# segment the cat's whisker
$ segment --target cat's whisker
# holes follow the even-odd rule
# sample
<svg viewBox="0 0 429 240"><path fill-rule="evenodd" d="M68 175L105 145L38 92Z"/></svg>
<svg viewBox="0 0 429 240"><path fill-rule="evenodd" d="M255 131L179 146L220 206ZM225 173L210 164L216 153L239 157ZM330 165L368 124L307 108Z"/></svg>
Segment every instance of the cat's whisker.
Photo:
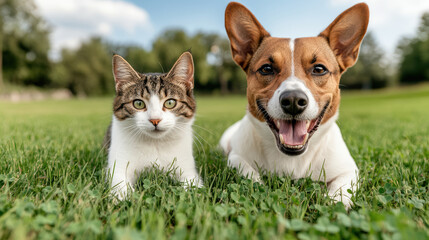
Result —
<svg viewBox="0 0 429 240"><path fill-rule="evenodd" d="M136 131L137 129L138 131L138 127L135 125L130 125L123 128L123 129L129 132L130 133L132 133Z"/></svg>
<svg viewBox="0 0 429 240"><path fill-rule="evenodd" d="M210 146L210 143L209 143L198 133L194 131L193 132L195 136L196 137L200 139L206 143L206 144Z"/></svg>
<svg viewBox="0 0 429 240"><path fill-rule="evenodd" d="M136 127L135 131L131 132L130 138L129 140L133 141L129 143L133 144L137 143L139 138L137 137L139 137L139 133L137 128Z"/></svg>
<svg viewBox="0 0 429 240"><path fill-rule="evenodd" d="M195 124L193 126L205 131L210 134L213 135L214 135L214 133L203 127Z"/></svg>
<svg viewBox="0 0 429 240"><path fill-rule="evenodd" d="M193 127L196 127L207 132L208 133L212 135L216 135L214 133L203 127L195 124L193 124ZM180 124L185 125L187 124L181 123L177 123Z"/></svg>
<svg viewBox="0 0 429 240"><path fill-rule="evenodd" d="M201 153L201 149L202 150L204 158L206 156L205 149L204 151L204 146L197 135L194 135L194 139L198 140L197 141L195 145L199 154ZM176 125L174 128L174 129L179 130L183 132L186 132L187 130L188 129L184 129Z"/></svg>
<svg viewBox="0 0 429 240"><path fill-rule="evenodd" d="M207 143L205 144L208 144L202 137L197 134L195 135L194 133L194 138L195 138L197 142L195 143L198 143L200 146L202 150L204 158L205 156L206 158L206 153L204 149L205 149L203 143L202 144L201 140L205 142Z"/></svg>
<svg viewBox="0 0 429 240"><path fill-rule="evenodd" d="M200 141L200 137L199 137L196 135L194 135L194 137L197 141L198 144L199 143L203 153L204 158L206 155L206 153L205 152L203 143ZM197 144L195 145L198 146Z"/></svg>
<svg viewBox="0 0 429 240"><path fill-rule="evenodd" d="M197 150L198 154L201 154L201 150L202 151L205 157L205 152L203 146L199 140L197 139L198 142L196 142L195 146ZM186 129L182 129L177 126L175 126L174 129L186 133L187 131ZM198 145L199 144L201 145Z"/></svg>
<svg viewBox="0 0 429 240"><path fill-rule="evenodd" d="M177 130L182 131L180 132L186 133L188 130L176 125L175 127L174 125L174 129ZM199 140L198 142L203 149L203 146ZM200 146L196 145L198 152L199 151L200 151L198 148ZM195 134L194 137L196 137Z"/></svg>
<svg viewBox="0 0 429 240"><path fill-rule="evenodd" d="M192 133L193 132L196 138L197 137L198 137L208 145L210 146L210 144L197 132L193 129ZM209 132L207 129L207 133L208 132L212 135L214 136L214 134ZM204 131L206 129L204 129L201 127ZM197 125L192 125L195 126ZM178 125L180 125L179 123Z"/></svg>
<svg viewBox="0 0 429 240"><path fill-rule="evenodd" d="M144 137L144 130L136 126L133 126L133 127L129 129L131 134L130 136L130 140L132 140L131 144L135 144L141 139Z"/></svg>

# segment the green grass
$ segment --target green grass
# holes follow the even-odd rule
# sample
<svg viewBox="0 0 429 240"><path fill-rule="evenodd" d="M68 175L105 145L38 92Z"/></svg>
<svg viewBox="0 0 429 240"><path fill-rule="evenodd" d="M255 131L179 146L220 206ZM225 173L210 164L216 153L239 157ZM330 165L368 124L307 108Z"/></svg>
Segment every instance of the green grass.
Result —
<svg viewBox="0 0 429 240"><path fill-rule="evenodd" d="M347 213L341 203L333 204L326 196L325 183L313 182L308 179L292 180L288 177L264 176L265 185L254 183L238 175L236 171L228 168L223 157L216 147L223 130L242 117L246 108L246 99L242 97L198 97L198 114L195 128L198 138L195 143L196 160L205 184L204 188L186 191L175 181L156 170L142 174L136 190L130 200L114 204L109 197L109 187L105 182L106 155L101 149L102 139L111 117L111 98L59 101L51 101L16 103L0 102L0 239L95 239L113 238L118 239L169 239L274 239L283 238L316 239L320 238L339 239L349 238L354 239L429 239L429 87L424 87L399 91L358 94L354 93L343 96L339 124L346 142L360 169L361 187L354 198L355 206Z"/></svg>

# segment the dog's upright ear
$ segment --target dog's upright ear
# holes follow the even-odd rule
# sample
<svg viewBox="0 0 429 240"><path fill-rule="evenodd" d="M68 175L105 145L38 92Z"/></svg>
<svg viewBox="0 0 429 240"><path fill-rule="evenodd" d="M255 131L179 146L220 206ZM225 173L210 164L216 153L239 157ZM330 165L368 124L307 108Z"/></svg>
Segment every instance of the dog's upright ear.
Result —
<svg viewBox="0 0 429 240"><path fill-rule="evenodd" d="M319 35L327 40L336 57L342 73L348 68L354 65L357 60L360 46L366 32L369 20L369 10L367 4L363 3L359 3L346 10L341 14L322 32Z"/></svg>
<svg viewBox="0 0 429 240"><path fill-rule="evenodd" d="M236 2L230 2L225 11L225 27L230 40L232 55L235 62L245 70L247 69L251 57L257 49L263 38L271 35L262 27L262 26L253 14L245 7L241 4Z"/></svg>

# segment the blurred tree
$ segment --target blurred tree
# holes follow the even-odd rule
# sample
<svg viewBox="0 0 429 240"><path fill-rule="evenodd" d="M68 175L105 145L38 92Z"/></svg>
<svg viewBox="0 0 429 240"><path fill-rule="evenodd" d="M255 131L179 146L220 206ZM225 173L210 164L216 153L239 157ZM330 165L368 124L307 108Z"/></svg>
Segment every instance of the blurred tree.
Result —
<svg viewBox="0 0 429 240"><path fill-rule="evenodd" d="M159 63L159 72L167 72L172 65L174 64L177 59L184 51L188 50L192 47L190 43L190 39L187 35L183 30L175 29L167 30L159 35L155 40L152 45L152 51Z"/></svg>
<svg viewBox="0 0 429 240"><path fill-rule="evenodd" d="M125 49L124 55L123 55L126 59L133 67L136 71L143 73L155 72L159 72L160 70L160 65L158 59L152 51L149 52L142 48L133 46L130 46Z"/></svg>
<svg viewBox="0 0 429 240"><path fill-rule="evenodd" d="M207 63L206 59L207 55L207 47L203 46L202 34L198 34L192 37L188 36L183 30L174 29L164 31L154 42L152 49L153 54L159 62L161 69L158 71L167 72L171 68L179 56L185 51L189 50L192 52L195 68L195 82L199 83L203 85L208 82L210 74L210 67Z"/></svg>
<svg viewBox="0 0 429 240"><path fill-rule="evenodd" d="M229 40L216 34L209 34L201 32L189 37L183 30L173 29L164 32L154 41L152 51L153 55L159 62L162 67L168 69L160 69L167 72L177 59L180 54L187 50L191 50L194 59L195 69L195 88L199 91L212 92L218 88L223 95L231 91L238 92L245 92L245 77L241 70L233 61L230 52Z"/></svg>
<svg viewBox="0 0 429 240"><path fill-rule="evenodd" d="M147 51L142 47L135 45L123 45L107 44L106 47L113 50L111 54L117 54L125 58L133 67L137 72L145 73L152 72L160 72L161 70L160 64L158 58L154 55L153 51Z"/></svg>
<svg viewBox="0 0 429 240"><path fill-rule="evenodd" d="M418 37L425 40L428 40L429 36L429 12L427 12L423 14L421 18L421 22L418 29Z"/></svg>
<svg viewBox="0 0 429 240"><path fill-rule="evenodd" d="M3 84L3 77L9 81L16 84L20 84L44 86L50 83L49 75L50 65L48 57L48 52L50 47L49 36L50 31L47 25L41 17L36 14L34 3L30 0L0 0L0 85Z"/></svg>
<svg viewBox="0 0 429 240"><path fill-rule="evenodd" d="M63 49L62 54L62 60L54 65L51 77L54 87L64 87L70 89L74 95L94 95L110 93L114 88L111 66L111 54L115 52L123 57L139 72L145 73L152 72L168 72L177 59L184 51L191 50L194 59L195 71L195 89L199 92L207 92L212 93L219 90L222 94L230 92L244 93L246 89L246 79L244 73L232 60L229 43L227 39L216 34L198 33L194 35L188 35L183 30L173 29L164 32L156 38L150 51L135 45L110 45L104 42L99 38L94 38L86 42L77 50L71 50Z"/></svg>
<svg viewBox="0 0 429 240"><path fill-rule="evenodd" d="M62 60L54 65L54 68L52 72L53 85L56 87L64 87L69 89L73 94L81 96L106 94L114 92L114 82L112 74L111 59L111 55L106 45L99 37L95 37L81 44L80 49L74 50L63 49L61 55Z"/></svg>
<svg viewBox="0 0 429 240"><path fill-rule="evenodd" d="M429 80L429 12L422 15L420 25L418 29L417 36L413 38L403 38L398 45L398 52L401 56L401 60L399 66L399 79L401 83L414 83Z"/></svg>
<svg viewBox="0 0 429 240"><path fill-rule="evenodd" d="M225 38L215 34L205 35L205 46L210 47L209 52L207 58L208 62L213 66L215 70L213 75L215 84L216 83L219 85L221 94L226 94L232 91L233 92L245 93L246 87L246 78L244 72L235 63L232 58L230 49L230 45L229 40Z"/></svg>
<svg viewBox="0 0 429 240"><path fill-rule="evenodd" d="M385 87L387 85L389 78L387 74L387 70L383 63L384 54L378 45L372 33L373 32L368 32L365 37L363 41L361 46L358 60L356 64L351 68L347 70L342 77L340 84L347 89L357 88L364 89L368 89Z"/></svg>

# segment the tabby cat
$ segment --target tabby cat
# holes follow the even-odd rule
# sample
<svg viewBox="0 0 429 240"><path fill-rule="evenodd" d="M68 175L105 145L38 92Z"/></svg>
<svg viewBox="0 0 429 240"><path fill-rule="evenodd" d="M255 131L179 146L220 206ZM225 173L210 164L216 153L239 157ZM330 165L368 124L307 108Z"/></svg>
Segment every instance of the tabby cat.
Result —
<svg viewBox="0 0 429 240"><path fill-rule="evenodd" d="M189 52L185 52L179 58L168 73L152 73L142 74L135 71L128 62L118 55L113 55L113 72L116 85L116 97L113 104L113 118L105 137L104 143L108 148L108 169L112 179L112 192L121 200L127 197L128 190L132 190L140 172L150 167L156 166L165 169L173 169L174 176L188 187L193 185L198 187L202 186L202 182L196 170L192 148L193 142L192 125L194 120L196 105L193 95L194 69L192 56Z"/></svg>

